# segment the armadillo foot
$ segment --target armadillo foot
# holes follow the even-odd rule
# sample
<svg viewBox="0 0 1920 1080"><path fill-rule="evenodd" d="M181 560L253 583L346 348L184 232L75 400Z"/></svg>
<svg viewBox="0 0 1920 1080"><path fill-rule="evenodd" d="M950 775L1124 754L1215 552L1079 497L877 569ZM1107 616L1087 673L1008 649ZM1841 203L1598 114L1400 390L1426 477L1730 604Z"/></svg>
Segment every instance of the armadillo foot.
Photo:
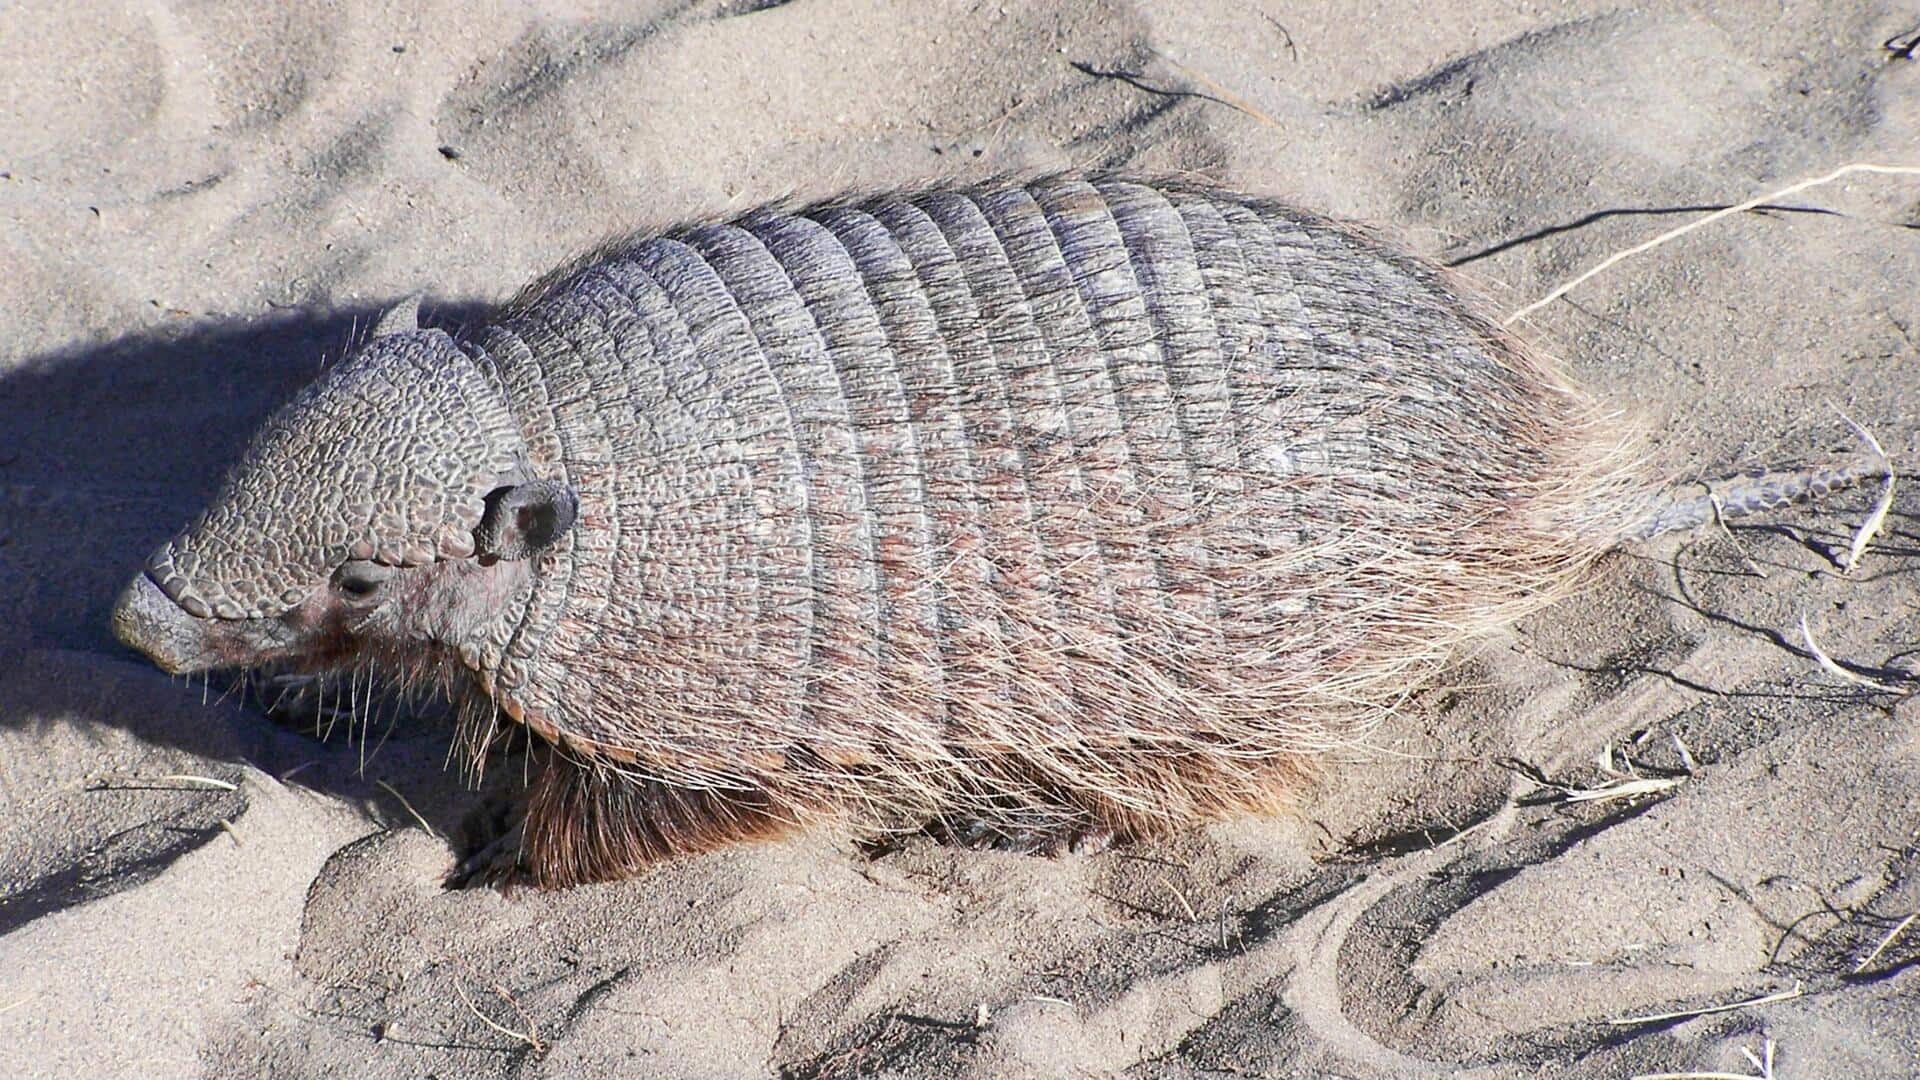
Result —
<svg viewBox="0 0 1920 1080"><path fill-rule="evenodd" d="M779 834L791 826L791 815L764 790L709 791L677 788L628 775L614 768L579 762L557 752L546 751L542 769L523 798L478 812L467 822L471 853L447 879L449 887L493 886L507 893L520 886L549 889L630 877L657 861Z"/></svg>
<svg viewBox="0 0 1920 1080"><path fill-rule="evenodd" d="M526 807L524 803L502 799L489 802L474 813L463 825L468 841L464 846L469 853L446 878L445 885L451 889L491 887L505 891L531 883L523 858Z"/></svg>
<svg viewBox="0 0 1920 1080"><path fill-rule="evenodd" d="M1021 826L981 817L957 815L936 820L928 825L927 832L939 841L976 850L990 850L1055 857L1067 854L1088 855L1105 851L1120 840L1115 831L1084 820L1057 822L1034 826Z"/></svg>

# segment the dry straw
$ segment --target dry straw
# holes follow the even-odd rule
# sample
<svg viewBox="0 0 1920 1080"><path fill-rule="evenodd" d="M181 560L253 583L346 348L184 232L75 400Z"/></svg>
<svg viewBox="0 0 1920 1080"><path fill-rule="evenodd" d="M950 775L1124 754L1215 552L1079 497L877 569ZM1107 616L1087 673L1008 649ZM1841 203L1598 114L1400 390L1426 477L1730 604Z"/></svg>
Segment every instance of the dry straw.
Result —
<svg viewBox="0 0 1920 1080"><path fill-rule="evenodd" d="M399 802L402 806L427 833L437 839L446 839L439 831L433 827L401 793L385 780L375 779L376 785L383 789Z"/></svg>
<svg viewBox="0 0 1920 1080"><path fill-rule="evenodd" d="M169 774L156 778L156 782L175 782L189 784L203 785L208 788L226 791L238 791L237 785L230 782L211 777L189 774Z"/></svg>
<svg viewBox="0 0 1920 1080"><path fill-rule="evenodd" d="M1806 616L1802 614L1799 625L1804 647L1822 669L1846 682L1883 693L1899 693L1898 689L1881 683L1849 670L1838 663L1816 641Z"/></svg>
<svg viewBox="0 0 1920 1080"><path fill-rule="evenodd" d="M1733 1011L1754 1006L1788 1000L1804 996L1806 989L1797 981L1792 988L1784 991L1720 1005L1645 1015L1608 1019L1606 1023L1616 1026L1630 1026L1684 1019L1705 1015Z"/></svg>
<svg viewBox="0 0 1920 1080"><path fill-rule="evenodd" d="M1717 1071L1682 1072L1636 1074L1632 1080L1774 1080L1775 1051L1776 1043L1769 1038L1764 1040L1761 1054L1756 1054L1745 1047L1741 1047L1741 1053L1758 1072L1752 1074Z"/></svg>
<svg viewBox="0 0 1920 1080"><path fill-rule="evenodd" d="M451 984L469 1011L490 1029L527 1046L537 1054L545 1053L546 1047L531 1016L516 998L497 983L482 976L468 965L450 957L452 963L507 1003L525 1025L525 1031L518 1031L501 1024L487 1016L474 1002L457 979Z"/></svg>
<svg viewBox="0 0 1920 1080"><path fill-rule="evenodd" d="M1851 974L1858 975L1874 962L1902 933L1920 917L1920 912L1916 912L1903 918L1881 941L1875 948L1852 969Z"/></svg>
<svg viewBox="0 0 1920 1080"><path fill-rule="evenodd" d="M1821 176L1803 180L1738 204L1716 211L1629 248L1613 253L1596 265L1558 286L1541 298L1517 310L1502 320L1502 325L1510 325L1557 300L1575 288L1629 257L1643 253L1688 233L1724 218L1749 211L1801 191L1828 184L1856 172L1890 175L1920 175L1920 165L1896 165L1865 163L1850 163Z"/></svg>
<svg viewBox="0 0 1920 1080"><path fill-rule="evenodd" d="M1883 526L1893 504L1896 487L1896 471L1889 466L1885 471L1881 494L1874 509L1856 532L1850 545L1845 564L1842 569L1844 574L1851 574L1857 566L1870 543ZM1880 461L1887 462L1888 456L1876 437L1868 430L1836 407L1835 411L1867 444Z"/></svg>

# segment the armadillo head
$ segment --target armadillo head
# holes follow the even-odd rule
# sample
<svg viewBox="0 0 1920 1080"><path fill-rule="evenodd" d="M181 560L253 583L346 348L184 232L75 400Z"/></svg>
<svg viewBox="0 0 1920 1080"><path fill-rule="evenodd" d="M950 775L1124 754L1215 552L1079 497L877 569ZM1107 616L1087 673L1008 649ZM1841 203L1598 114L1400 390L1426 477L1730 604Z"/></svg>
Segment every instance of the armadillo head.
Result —
<svg viewBox="0 0 1920 1080"><path fill-rule="evenodd" d="M115 636L173 674L274 663L313 671L352 665L371 652L404 657L489 636L530 569L529 562L571 528L578 505L565 485L527 475L526 448L496 384L445 332L417 328L414 302L388 312L365 347L324 375L266 423L205 511L156 553L122 593L112 614Z"/></svg>

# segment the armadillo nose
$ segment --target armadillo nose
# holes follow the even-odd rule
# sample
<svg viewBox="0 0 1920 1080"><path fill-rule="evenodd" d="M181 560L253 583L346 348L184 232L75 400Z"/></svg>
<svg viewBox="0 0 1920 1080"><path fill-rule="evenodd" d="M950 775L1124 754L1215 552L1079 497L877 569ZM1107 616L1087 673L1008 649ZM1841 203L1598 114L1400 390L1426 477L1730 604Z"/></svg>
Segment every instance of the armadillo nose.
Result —
<svg viewBox="0 0 1920 1080"><path fill-rule="evenodd" d="M148 574L141 572L125 587L116 601L112 615L112 626L115 637L123 644L143 654L164 671L176 675L200 671L207 667L202 629L196 620L164 593Z"/></svg>

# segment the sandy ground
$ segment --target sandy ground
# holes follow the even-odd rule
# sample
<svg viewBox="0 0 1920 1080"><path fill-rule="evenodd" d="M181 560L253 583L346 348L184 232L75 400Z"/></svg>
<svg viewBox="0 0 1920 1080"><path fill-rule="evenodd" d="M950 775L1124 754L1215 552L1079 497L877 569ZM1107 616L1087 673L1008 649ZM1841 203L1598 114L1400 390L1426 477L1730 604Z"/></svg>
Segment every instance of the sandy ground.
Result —
<svg viewBox="0 0 1920 1080"><path fill-rule="evenodd" d="M1052 861L916 845L872 859L817 841L750 847L673 864L641 880L544 896L442 891L451 849L403 808L450 834L474 798L442 769L446 732L426 720L325 742L120 652L102 627L116 587L207 493L255 423L384 304L417 289L454 321L606 234L797 194L1058 166L1193 170L1382 225L1514 309L1600 257L1719 206L1853 160L1920 162L1920 60L1882 45L1916 29L1912 7L1856 0L1630 9L1603 3L1341 3L646 2L623 5L424 4L404 13L344 0L310 5L27 2L0 16L0 767L0 1073L10 1076L953 1075L1610 1076L1688 1069L1808 1077L1920 1074L1920 924L1887 939L1920 905L1920 483L1910 481L1855 572L1838 569L1875 490L1610 556L1586 592L1485 645L1342 764L1302 821L1241 821L1104 855ZM1535 316L1527 335L1648 426L1655 456L1680 477L1828 457L1852 448L1841 408L1914 462L1920 396L1920 178L1855 177L1721 223L1620 266ZM1526 777L1596 785L1603 761L1685 781L1640 800L1567 804ZM1802 647L1803 616L1831 654L1892 693L1837 678ZM1635 1019L1797 992L1693 1018Z"/></svg>

